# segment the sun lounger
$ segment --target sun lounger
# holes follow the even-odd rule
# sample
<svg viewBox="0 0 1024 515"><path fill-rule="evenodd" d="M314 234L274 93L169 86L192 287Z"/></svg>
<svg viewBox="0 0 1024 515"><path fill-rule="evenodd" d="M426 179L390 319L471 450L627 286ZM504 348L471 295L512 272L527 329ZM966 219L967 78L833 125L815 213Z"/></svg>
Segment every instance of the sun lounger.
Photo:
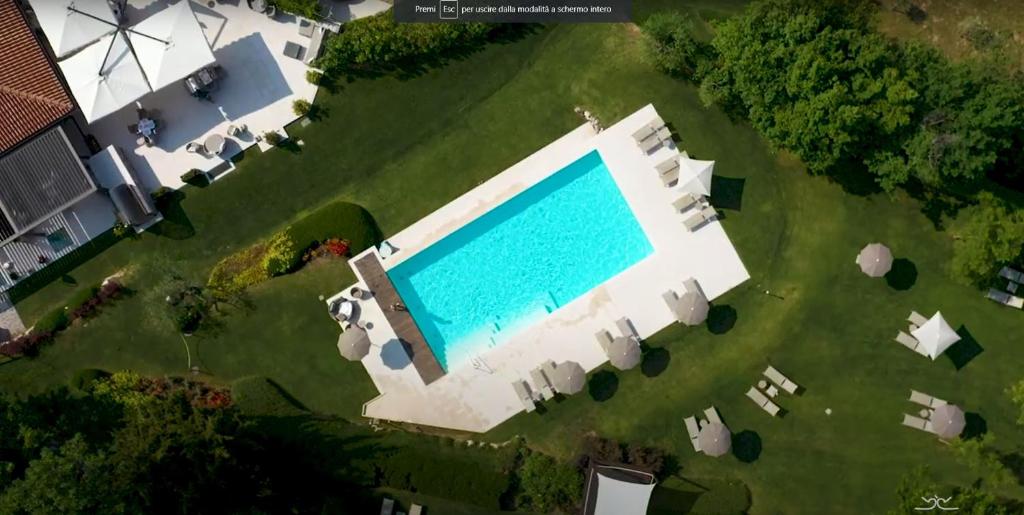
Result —
<svg viewBox="0 0 1024 515"><path fill-rule="evenodd" d="M794 394L797 390L799 386L773 367L769 365L763 373L764 376L781 388L790 394Z"/></svg>
<svg viewBox="0 0 1024 515"><path fill-rule="evenodd" d="M713 405L704 411L705 416L709 422L722 424L722 420L717 410Z"/></svg>
<svg viewBox="0 0 1024 515"><path fill-rule="evenodd" d="M541 398L541 399L546 400L553 398L554 394L547 376L543 373L541 369L536 368L530 371L531 380L533 381L533 391L537 392Z"/></svg>
<svg viewBox="0 0 1024 515"><path fill-rule="evenodd" d="M1024 309L1024 299L996 289L990 289L986 297L1003 305L1020 309Z"/></svg>
<svg viewBox="0 0 1024 515"><path fill-rule="evenodd" d="M694 213L683 221L684 226L691 232L693 232L707 221L701 213Z"/></svg>
<svg viewBox="0 0 1024 515"><path fill-rule="evenodd" d="M707 206L702 209L700 214L706 221L710 221L717 217L717 213L715 209L711 206Z"/></svg>
<svg viewBox="0 0 1024 515"><path fill-rule="evenodd" d="M661 138L658 134L656 134L638 143L640 147L645 153L651 153L655 149L664 144L666 140Z"/></svg>
<svg viewBox="0 0 1024 515"><path fill-rule="evenodd" d="M555 364L552 360L547 360L541 365L540 369L543 373L546 379L555 376ZM550 381L546 381L548 385L550 385Z"/></svg>
<svg viewBox="0 0 1024 515"><path fill-rule="evenodd" d="M773 402L761 392L754 387L751 387L748 391L746 395L760 407L772 416L777 416L780 410L779 406Z"/></svg>
<svg viewBox="0 0 1024 515"><path fill-rule="evenodd" d="M639 336L634 329L632 325L627 318L623 317L616 321L616 325L623 337L639 339Z"/></svg>
<svg viewBox="0 0 1024 515"><path fill-rule="evenodd" d="M900 330L895 340L910 349L922 355L927 355L927 351L920 344L916 338Z"/></svg>
<svg viewBox="0 0 1024 515"><path fill-rule="evenodd" d="M691 441L691 443L695 451L700 452L700 448L698 439L699 427L695 417L691 416L684 419L684 423Z"/></svg>
<svg viewBox="0 0 1024 515"><path fill-rule="evenodd" d="M532 412L535 408L534 401L526 383L520 380L512 382L512 386L527 412Z"/></svg>
<svg viewBox="0 0 1024 515"><path fill-rule="evenodd" d="M1002 268L999 273L999 276L1008 280L1018 283L1024 283L1024 273L1007 266Z"/></svg>
<svg viewBox="0 0 1024 515"><path fill-rule="evenodd" d="M672 203L673 208L678 212L684 212L695 206L697 206L701 200L698 196L691 193L686 193Z"/></svg>
<svg viewBox="0 0 1024 515"><path fill-rule="evenodd" d="M601 346L601 348L607 350L608 346L612 343L613 339L612 335L606 330L602 329L595 334L595 336Z"/></svg>
<svg viewBox="0 0 1024 515"><path fill-rule="evenodd" d="M655 168L659 175L663 175L679 168L679 161L678 156L674 156L669 158L655 166Z"/></svg>
<svg viewBox="0 0 1024 515"><path fill-rule="evenodd" d="M673 183L678 181L679 177L679 170L675 169L665 174L660 175L662 182L665 187L669 187Z"/></svg>
<svg viewBox="0 0 1024 515"><path fill-rule="evenodd" d="M422 506L417 504L412 504L408 513L408 515L422 515Z"/></svg>
<svg viewBox="0 0 1024 515"><path fill-rule="evenodd" d="M652 136L656 133L656 128L649 124L642 127L638 130L634 132L632 136L638 143Z"/></svg>
<svg viewBox="0 0 1024 515"><path fill-rule="evenodd" d="M908 414L904 414L904 418L902 424L905 426L925 431L931 432L930 426L930 422L928 420L910 415Z"/></svg>
<svg viewBox="0 0 1024 515"><path fill-rule="evenodd" d="M907 320L915 326L919 327L925 324L928 320L927 318L921 315L915 311L912 311Z"/></svg>
<svg viewBox="0 0 1024 515"><path fill-rule="evenodd" d="M394 508L394 504L395 504L394 500L389 498L385 498L382 503L380 514L383 515L392 515Z"/></svg>
<svg viewBox="0 0 1024 515"><path fill-rule="evenodd" d="M947 404L947 402L924 393L913 390L912 389L908 400L917 404L930 408L935 408Z"/></svg>

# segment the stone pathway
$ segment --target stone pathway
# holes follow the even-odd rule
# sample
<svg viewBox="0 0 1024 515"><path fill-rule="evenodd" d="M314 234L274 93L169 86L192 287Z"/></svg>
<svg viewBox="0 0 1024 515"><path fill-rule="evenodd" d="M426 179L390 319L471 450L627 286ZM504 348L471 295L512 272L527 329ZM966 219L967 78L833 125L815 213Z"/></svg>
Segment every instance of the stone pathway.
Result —
<svg viewBox="0 0 1024 515"><path fill-rule="evenodd" d="M11 336L17 335L23 333L26 329L16 309L10 301L6 294L0 293L0 341L4 341Z"/></svg>

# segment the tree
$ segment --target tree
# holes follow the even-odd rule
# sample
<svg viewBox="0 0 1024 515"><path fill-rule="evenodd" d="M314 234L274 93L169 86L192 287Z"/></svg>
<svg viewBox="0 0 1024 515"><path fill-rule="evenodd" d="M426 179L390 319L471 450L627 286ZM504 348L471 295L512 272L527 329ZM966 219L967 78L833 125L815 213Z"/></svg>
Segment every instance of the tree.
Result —
<svg viewBox="0 0 1024 515"><path fill-rule="evenodd" d="M1017 421L1018 425L1024 425L1024 378L1008 388L1006 393L1009 395L1011 402L1017 406L1019 410Z"/></svg>
<svg viewBox="0 0 1024 515"><path fill-rule="evenodd" d="M44 449L38 459L32 461L22 478L15 481L0 495L0 512L11 514L66 514L109 513L124 512L117 507L116 496L109 496L107 472L109 468L107 458L102 452L91 452L81 435L72 438L55 451Z"/></svg>
<svg viewBox="0 0 1024 515"><path fill-rule="evenodd" d="M949 502L942 505L948 508L956 508L955 513L978 515L1006 515L1008 511L993 494L980 490L974 486L953 488L935 483L930 477L926 468L918 468L903 478L897 490L898 503L896 507L889 511L889 515L904 515L910 513L921 513L920 508L926 508L932 505L926 500L935 497L950 498Z"/></svg>
<svg viewBox="0 0 1024 515"><path fill-rule="evenodd" d="M530 452L525 457L522 465L518 472L519 487L521 491L518 503L535 511L550 513L557 509L570 510L581 500L582 479L578 471L569 466L558 463L551 457L535 452Z"/></svg>
<svg viewBox="0 0 1024 515"><path fill-rule="evenodd" d="M676 12L664 12L651 15L642 25L645 47L648 57L658 69L668 74L693 79L697 71L710 49L707 45L697 40L694 35L694 23L688 15Z"/></svg>
<svg viewBox="0 0 1024 515"><path fill-rule="evenodd" d="M964 224L957 231L953 246L952 270L954 277L968 284L984 285L994 279L1000 267L1018 261L1024 251L1024 211L1012 208L989 193L983 193L978 196L978 204L966 212Z"/></svg>
<svg viewBox="0 0 1024 515"><path fill-rule="evenodd" d="M1015 480L1013 473L1003 462L999 452L995 447L995 436L990 432L979 438L959 439L952 441L950 446L957 458L970 469L981 477L984 486L992 491L1013 484Z"/></svg>

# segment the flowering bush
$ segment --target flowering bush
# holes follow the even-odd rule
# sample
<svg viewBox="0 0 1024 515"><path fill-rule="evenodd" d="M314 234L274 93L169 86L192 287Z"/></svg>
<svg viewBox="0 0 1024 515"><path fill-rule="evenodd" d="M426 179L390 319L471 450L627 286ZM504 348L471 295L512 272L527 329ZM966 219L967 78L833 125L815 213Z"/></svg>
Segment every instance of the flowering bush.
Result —
<svg viewBox="0 0 1024 515"><path fill-rule="evenodd" d="M120 404L129 407L138 407L156 398L167 398L178 392L183 392L192 406L208 408L223 408L232 405L232 399L228 389L213 386L200 382L192 381L182 378L156 378L144 377L132 371L127 370L113 373L110 377L97 380L93 390L96 395L107 395Z"/></svg>
<svg viewBox="0 0 1024 515"><path fill-rule="evenodd" d="M330 255L337 257L343 257L348 255L349 251L349 241L336 238L332 238L323 242L315 244L307 251L303 257L303 262L308 262L318 258Z"/></svg>

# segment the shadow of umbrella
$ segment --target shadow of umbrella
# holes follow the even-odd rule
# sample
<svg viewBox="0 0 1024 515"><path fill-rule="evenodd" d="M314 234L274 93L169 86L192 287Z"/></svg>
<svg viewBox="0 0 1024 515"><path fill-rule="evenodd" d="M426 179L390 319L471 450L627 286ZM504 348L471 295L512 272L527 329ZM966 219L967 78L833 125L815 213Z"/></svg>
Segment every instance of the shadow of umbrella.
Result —
<svg viewBox="0 0 1024 515"><path fill-rule="evenodd" d="M383 363L389 368L396 370L403 369L411 363L411 359L408 349L404 343L397 339L393 339L382 345L380 355Z"/></svg>

